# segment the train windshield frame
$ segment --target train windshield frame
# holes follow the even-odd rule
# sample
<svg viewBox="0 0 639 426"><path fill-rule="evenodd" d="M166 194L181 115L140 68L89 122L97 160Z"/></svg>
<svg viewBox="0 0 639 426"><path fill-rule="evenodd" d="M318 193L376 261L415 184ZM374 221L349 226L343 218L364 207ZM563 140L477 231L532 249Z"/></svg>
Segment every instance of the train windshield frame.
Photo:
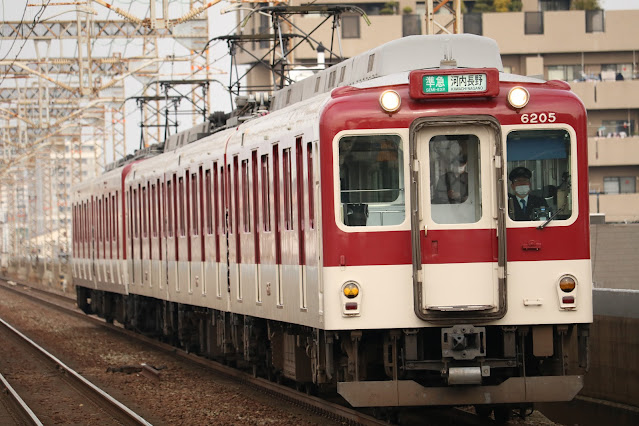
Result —
<svg viewBox="0 0 639 426"><path fill-rule="evenodd" d="M552 218L550 225L569 225L576 220L578 209L576 197L576 189L573 185L577 182L576 151L576 139L574 130L568 127L554 127L523 127L511 128L505 131L506 172L509 226L530 226L532 221L535 226Z"/></svg>
<svg viewBox="0 0 639 426"><path fill-rule="evenodd" d="M382 227L386 229L403 225L407 222L406 191L405 184L407 180L406 174L404 137L396 133L377 131L375 133L363 131L338 135L334 144L336 184L337 222L339 226L351 231L360 231Z"/></svg>

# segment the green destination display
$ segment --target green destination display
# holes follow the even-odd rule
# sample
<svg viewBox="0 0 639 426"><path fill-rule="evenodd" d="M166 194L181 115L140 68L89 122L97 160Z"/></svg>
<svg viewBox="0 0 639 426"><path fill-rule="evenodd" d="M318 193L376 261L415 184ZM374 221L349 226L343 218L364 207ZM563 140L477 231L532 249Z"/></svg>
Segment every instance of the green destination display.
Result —
<svg viewBox="0 0 639 426"><path fill-rule="evenodd" d="M423 76L423 94L440 93L480 92L485 91L487 86L487 79L486 74L457 74L453 75L427 75Z"/></svg>

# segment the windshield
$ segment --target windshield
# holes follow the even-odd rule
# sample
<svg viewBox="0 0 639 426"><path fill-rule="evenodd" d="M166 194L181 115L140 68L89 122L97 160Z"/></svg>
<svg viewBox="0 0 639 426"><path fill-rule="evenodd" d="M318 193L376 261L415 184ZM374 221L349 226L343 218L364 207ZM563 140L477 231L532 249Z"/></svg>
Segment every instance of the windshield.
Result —
<svg viewBox="0 0 639 426"><path fill-rule="evenodd" d="M552 216L554 220L568 219L572 215L571 180L571 141L569 133L564 130L527 130L508 133L507 145L508 209L509 218L516 221L546 221Z"/></svg>

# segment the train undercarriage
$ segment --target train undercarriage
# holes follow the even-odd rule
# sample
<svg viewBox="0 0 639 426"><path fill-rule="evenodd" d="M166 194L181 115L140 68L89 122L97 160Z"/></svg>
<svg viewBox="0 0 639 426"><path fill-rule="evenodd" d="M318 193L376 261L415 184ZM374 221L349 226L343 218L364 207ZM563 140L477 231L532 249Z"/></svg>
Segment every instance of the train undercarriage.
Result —
<svg viewBox="0 0 639 426"><path fill-rule="evenodd" d="M494 408L496 418L513 408L527 409L533 402L571 400L583 386L583 373L588 367L588 325L498 326L481 326L463 325L416 329L328 331L133 295L124 295L77 287L77 306L88 314L96 314L110 322L117 321L127 328L161 340L188 351L282 382L288 382L307 392L338 392L353 406L391 407L425 405L476 405L478 413L489 414Z"/></svg>

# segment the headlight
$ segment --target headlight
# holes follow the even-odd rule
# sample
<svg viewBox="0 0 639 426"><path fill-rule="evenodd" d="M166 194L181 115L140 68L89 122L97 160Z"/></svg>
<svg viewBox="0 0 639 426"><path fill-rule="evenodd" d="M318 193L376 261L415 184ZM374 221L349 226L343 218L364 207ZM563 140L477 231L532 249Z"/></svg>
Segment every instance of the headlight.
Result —
<svg viewBox="0 0 639 426"><path fill-rule="evenodd" d="M350 299L357 297L359 293L359 288L357 284L353 282L349 282L343 286L343 295Z"/></svg>
<svg viewBox="0 0 639 426"><path fill-rule="evenodd" d="M559 286L562 291L567 293L570 292L575 289L576 285L576 282L574 278L570 276L565 276L560 279Z"/></svg>
<svg viewBox="0 0 639 426"><path fill-rule="evenodd" d="M396 91L392 90L387 90L382 93L379 99L380 105L384 111L391 113L396 112L400 108L401 104L401 97Z"/></svg>
<svg viewBox="0 0 639 426"><path fill-rule="evenodd" d="M530 96L528 91L524 87L516 86L511 89L508 94L508 101L511 106L516 109L520 109L526 106L529 101Z"/></svg>

